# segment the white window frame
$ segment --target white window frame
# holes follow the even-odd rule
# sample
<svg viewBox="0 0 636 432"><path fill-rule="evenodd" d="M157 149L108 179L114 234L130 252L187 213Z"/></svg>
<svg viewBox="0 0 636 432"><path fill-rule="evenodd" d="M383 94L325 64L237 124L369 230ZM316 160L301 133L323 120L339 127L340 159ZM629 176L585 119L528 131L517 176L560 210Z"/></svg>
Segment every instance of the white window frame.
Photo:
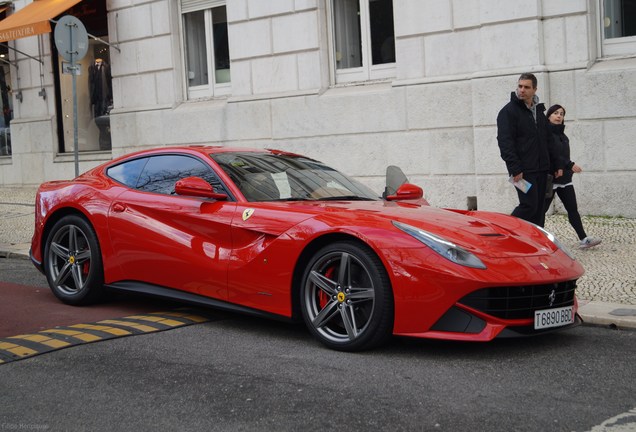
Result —
<svg viewBox="0 0 636 432"><path fill-rule="evenodd" d="M384 80L396 77L396 63L389 63L374 65L372 63L371 31L370 26L370 21L369 0L359 0L360 14L360 30L362 57L362 66L353 68L341 69L337 69L336 54L336 43L334 19L334 11L333 2L339 0L328 0L327 2L329 43L330 47L329 54L330 58L332 77L332 83L339 84L366 81Z"/></svg>
<svg viewBox="0 0 636 432"><path fill-rule="evenodd" d="M197 99L220 96L225 96L231 94L231 81L224 83L216 83L215 70L215 60L214 47L212 13L213 8L225 6L227 11L227 0L181 0L180 19L183 73L186 93L189 99ZM203 85L195 86L190 86L187 68L188 66L185 27L184 19L185 14L204 10L206 54L208 74L208 83Z"/></svg>
<svg viewBox="0 0 636 432"><path fill-rule="evenodd" d="M599 21L599 37L601 53L603 57L628 56L636 56L636 36L609 38L605 38L605 28L607 24L605 10L605 4L606 0L600 0L597 2L597 6Z"/></svg>

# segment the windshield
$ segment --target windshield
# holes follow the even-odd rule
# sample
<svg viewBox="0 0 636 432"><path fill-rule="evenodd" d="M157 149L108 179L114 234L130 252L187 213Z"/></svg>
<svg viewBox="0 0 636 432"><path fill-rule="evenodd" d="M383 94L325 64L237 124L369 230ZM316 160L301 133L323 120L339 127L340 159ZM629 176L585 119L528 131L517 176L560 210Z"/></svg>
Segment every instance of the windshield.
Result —
<svg viewBox="0 0 636 432"><path fill-rule="evenodd" d="M222 153L209 155L218 164L233 181L248 201L338 200L379 200L378 194L362 184L327 166L318 161L301 156L288 154L245 152L238 153Z"/></svg>

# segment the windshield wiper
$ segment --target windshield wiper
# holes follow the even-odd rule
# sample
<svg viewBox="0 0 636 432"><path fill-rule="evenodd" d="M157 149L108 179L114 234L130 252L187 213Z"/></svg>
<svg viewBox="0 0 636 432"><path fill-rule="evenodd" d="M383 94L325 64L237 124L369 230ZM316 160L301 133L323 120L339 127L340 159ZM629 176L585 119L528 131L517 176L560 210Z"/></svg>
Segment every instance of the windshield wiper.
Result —
<svg viewBox="0 0 636 432"><path fill-rule="evenodd" d="M290 201L288 202L297 201L315 201L317 200L313 198L297 197L291 197L287 198L281 198L273 200L271 200L275 202Z"/></svg>
<svg viewBox="0 0 636 432"><path fill-rule="evenodd" d="M340 196L336 196L322 197L317 200L321 201L374 201L374 199L366 197L356 196L358 195L344 195Z"/></svg>

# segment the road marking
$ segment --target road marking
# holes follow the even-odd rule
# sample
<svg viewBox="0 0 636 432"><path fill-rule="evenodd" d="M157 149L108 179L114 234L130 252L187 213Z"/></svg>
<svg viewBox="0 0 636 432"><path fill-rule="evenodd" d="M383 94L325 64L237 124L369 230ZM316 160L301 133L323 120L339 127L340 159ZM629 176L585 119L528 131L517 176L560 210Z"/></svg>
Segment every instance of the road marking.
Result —
<svg viewBox="0 0 636 432"><path fill-rule="evenodd" d="M209 321L209 318L187 311L177 311L161 312L104 320L95 323L77 324L53 328L30 334L17 335L0 339L0 365L60 349L78 345L121 337L156 332Z"/></svg>

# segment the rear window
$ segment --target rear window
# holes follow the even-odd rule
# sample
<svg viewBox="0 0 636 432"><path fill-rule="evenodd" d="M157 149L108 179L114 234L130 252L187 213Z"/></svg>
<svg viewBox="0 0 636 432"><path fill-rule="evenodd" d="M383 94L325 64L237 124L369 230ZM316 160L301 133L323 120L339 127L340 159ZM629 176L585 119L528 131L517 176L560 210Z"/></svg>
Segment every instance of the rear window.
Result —
<svg viewBox="0 0 636 432"><path fill-rule="evenodd" d="M137 183L141 173L149 158L142 158L129 161L127 161L107 169L107 175L117 181L131 188L136 188Z"/></svg>

